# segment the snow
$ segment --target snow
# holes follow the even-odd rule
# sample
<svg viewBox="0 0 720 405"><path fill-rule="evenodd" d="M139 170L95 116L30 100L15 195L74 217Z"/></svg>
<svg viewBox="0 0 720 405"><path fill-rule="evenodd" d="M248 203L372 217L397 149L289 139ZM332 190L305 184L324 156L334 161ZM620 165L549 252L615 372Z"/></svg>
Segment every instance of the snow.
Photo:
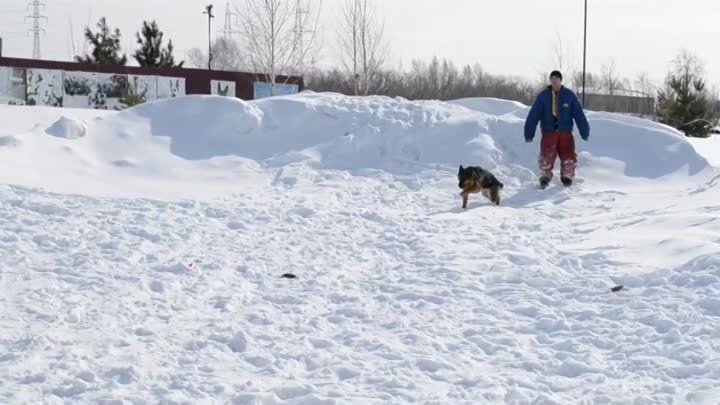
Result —
<svg viewBox="0 0 720 405"><path fill-rule="evenodd" d="M412 101L379 97L354 98L324 93L303 93L248 102L219 96L185 96L140 105L121 112L0 105L0 205L0 403L7 404L389 404L710 404L718 398L720 290L720 175L716 155L668 127L640 119L590 111L591 140L579 141L578 184L566 190L556 180L543 192L535 187L539 137L526 145L521 132L528 107L500 100ZM493 171L505 185L499 208L471 195L469 210L462 210L456 176L458 165L480 165ZM609 289L619 283L626 288L614 294Z"/></svg>
<svg viewBox="0 0 720 405"><path fill-rule="evenodd" d="M80 121L69 118L63 116L46 130L46 133L50 135L62 138L75 139L84 137L87 132L85 123Z"/></svg>
<svg viewBox="0 0 720 405"><path fill-rule="evenodd" d="M448 103L463 106L469 109L493 115L505 115L525 109L525 105L519 102L494 98L484 97L486 98L465 98L448 101Z"/></svg>
<svg viewBox="0 0 720 405"><path fill-rule="evenodd" d="M716 166L720 166L720 136L715 135L705 138L688 138L695 148L699 154L703 155L711 163Z"/></svg>

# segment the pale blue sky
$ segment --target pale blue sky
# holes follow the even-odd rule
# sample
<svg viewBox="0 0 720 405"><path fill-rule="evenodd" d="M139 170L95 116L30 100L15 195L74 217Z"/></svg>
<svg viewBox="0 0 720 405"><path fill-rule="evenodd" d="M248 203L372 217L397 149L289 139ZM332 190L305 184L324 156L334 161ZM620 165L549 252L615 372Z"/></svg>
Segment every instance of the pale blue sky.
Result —
<svg viewBox="0 0 720 405"><path fill-rule="evenodd" d="M507 74L536 78L552 68L552 52L557 35L561 36L569 49L567 59L579 68L582 64L583 0L378 0L378 10L385 20L394 62L407 64L414 57L429 58L435 55L452 59L459 65L478 62L490 73ZM682 46L692 49L706 62L706 73L712 83L720 85L720 48L716 45L720 40L720 0L589 0L588 43L588 71L600 71L601 65L614 59L618 70L624 75L633 78L646 70L654 80L661 80L666 72L668 63ZM101 15L107 16L111 25L121 28L128 52L134 47L134 35L143 20L155 18L164 32L174 40L177 57L184 57L184 51L194 47L205 47L207 42L207 25L203 11L205 4L211 1L215 4L214 30L221 28L226 1L199 0L45 0L47 7L44 12L50 19L43 24L48 34L42 38L42 58L61 60L70 60L70 21L74 27L76 46L80 46L82 27L88 23L94 24ZM1 0L0 5L0 34L4 39L4 55L9 56L28 57L32 56L32 37L24 32L31 25L23 21L27 0ZM321 22L326 30L325 41L328 46L324 64L333 64L332 35L342 0L325 0Z"/></svg>

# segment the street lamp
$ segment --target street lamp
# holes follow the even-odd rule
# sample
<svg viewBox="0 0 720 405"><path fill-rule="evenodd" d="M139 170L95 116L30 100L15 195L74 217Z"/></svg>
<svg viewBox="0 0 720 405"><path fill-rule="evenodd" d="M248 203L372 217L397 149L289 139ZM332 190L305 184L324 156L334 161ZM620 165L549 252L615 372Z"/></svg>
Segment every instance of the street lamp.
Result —
<svg viewBox="0 0 720 405"><path fill-rule="evenodd" d="M210 4L205 7L206 11L202 13L208 15L208 70L211 70L212 53L211 46L211 19L215 17L212 13L213 4Z"/></svg>
<svg viewBox="0 0 720 405"><path fill-rule="evenodd" d="M585 5L584 12L584 39L583 44L584 42L583 51L583 67L582 90L582 103L584 107L586 107L585 100L585 96L586 90L585 92L586 74L586 65L587 31L587 0L585 0L584 5Z"/></svg>

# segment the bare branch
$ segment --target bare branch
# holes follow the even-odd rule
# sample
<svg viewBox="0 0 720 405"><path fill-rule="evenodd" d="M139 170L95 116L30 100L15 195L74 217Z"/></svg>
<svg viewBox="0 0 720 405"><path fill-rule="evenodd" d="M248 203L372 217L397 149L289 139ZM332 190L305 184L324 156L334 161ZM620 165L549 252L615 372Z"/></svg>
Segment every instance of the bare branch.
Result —
<svg viewBox="0 0 720 405"><path fill-rule="evenodd" d="M244 48L250 68L263 75L270 84L273 94L279 76L302 75L314 66L319 48L318 33L320 1L317 10L313 12L307 0L244 0L244 6L238 8L239 12L238 18L245 37Z"/></svg>
<svg viewBox="0 0 720 405"><path fill-rule="evenodd" d="M356 95L367 95L382 82L380 78L389 53L389 48L384 38L384 23L377 21L377 15L369 0L346 0L342 13L341 24L338 30L338 46L339 58L349 77Z"/></svg>
<svg viewBox="0 0 720 405"><path fill-rule="evenodd" d="M237 41L223 37L218 37L213 42L211 47L213 58L212 57L211 65L214 70L229 71L240 71L247 70L247 62L244 58L243 51ZM189 67L206 68L208 59L207 53L199 48L193 48L187 52L187 62Z"/></svg>
<svg viewBox="0 0 720 405"><path fill-rule="evenodd" d="M618 75L615 62L614 60L611 60L609 64L603 65L602 70L602 85L609 95L615 95L621 87L621 82Z"/></svg>

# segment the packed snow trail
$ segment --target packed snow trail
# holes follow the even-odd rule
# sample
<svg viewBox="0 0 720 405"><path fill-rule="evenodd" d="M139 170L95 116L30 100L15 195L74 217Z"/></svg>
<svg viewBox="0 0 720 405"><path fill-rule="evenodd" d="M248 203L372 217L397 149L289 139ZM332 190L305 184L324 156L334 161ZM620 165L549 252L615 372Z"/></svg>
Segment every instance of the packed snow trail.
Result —
<svg viewBox="0 0 720 405"><path fill-rule="evenodd" d="M11 404L318 404L712 404L718 394L720 291L719 173L685 139L654 123L598 113L589 114L594 129L589 143L579 143L582 182L567 190L555 182L545 191L536 190L533 173L537 144L525 145L520 132L524 110L494 100L458 101L471 108L492 105L491 115L454 104L310 94L245 103L218 98L189 97L95 118L85 111L48 110L43 113L67 116L52 135L46 132L59 116L25 134L35 123L13 122L14 129L0 131L18 142L0 147L0 158L19 169L2 173L0 219L0 402ZM507 183L501 207L491 207L480 197L471 198L469 210L461 210L455 174L459 164L485 164ZM187 126L194 114L235 121L236 135L223 134L222 124ZM31 108L1 107L0 116L21 116ZM627 287L616 294L608 290L618 283ZM57 158L38 161L43 152Z"/></svg>

